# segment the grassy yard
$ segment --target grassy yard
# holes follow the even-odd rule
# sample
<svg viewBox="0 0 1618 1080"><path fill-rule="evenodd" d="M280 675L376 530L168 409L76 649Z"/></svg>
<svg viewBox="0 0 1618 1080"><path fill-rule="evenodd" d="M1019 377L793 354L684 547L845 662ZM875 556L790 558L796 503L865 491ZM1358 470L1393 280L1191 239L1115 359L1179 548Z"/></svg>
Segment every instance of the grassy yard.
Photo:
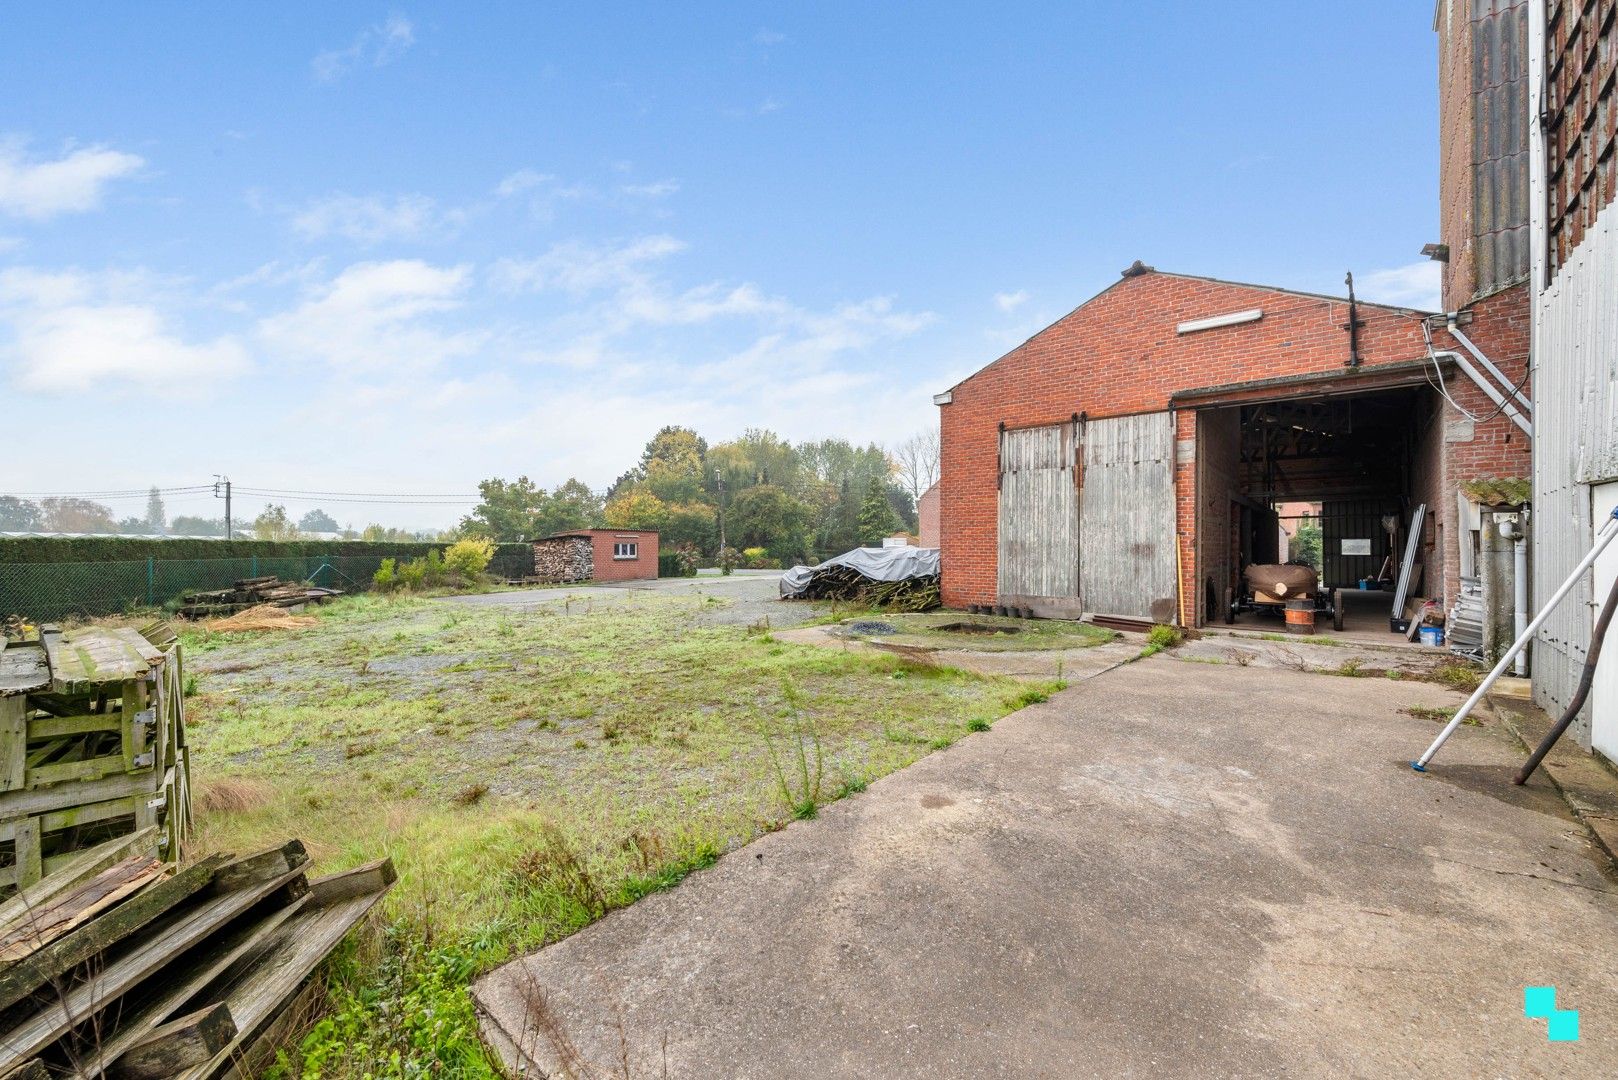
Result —
<svg viewBox="0 0 1618 1080"><path fill-rule="evenodd" d="M720 616L729 601L712 596L625 591L607 600L557 600L528 611L409 598L354 596L322 608L315 628L266 634L185 633L189 669L197 679L189 714L198 796L198 851L253 849L299 836L325 872L389 854L401 873L379 926L336 965L335 1006L305 1042L303 1060L287 1062L290 1075L487 1075L466 986L477 972L574 930L747 842L952 742L1053 689L919 664L896 656L780 644L762 626L726 625Z"/></svg>

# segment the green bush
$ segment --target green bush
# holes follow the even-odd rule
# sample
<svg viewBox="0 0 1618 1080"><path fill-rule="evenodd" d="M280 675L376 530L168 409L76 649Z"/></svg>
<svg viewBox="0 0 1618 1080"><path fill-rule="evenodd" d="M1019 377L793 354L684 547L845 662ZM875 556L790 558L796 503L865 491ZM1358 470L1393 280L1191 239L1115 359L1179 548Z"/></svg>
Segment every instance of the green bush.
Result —
<svg viewBox="0 0 1618 1080"><path fill-rule="evenodd" d="M1150 645L1156 646L1159 650L1173 648L1182 643L1183 639L1183 632L1177 626L1162 624L1157 624L1152 627L1147 636L1147 640Z"/></svg>
<svg viewBox="0 0 1618 1080"><path fill-rule="evenodd" d="M467 538L453 544L443 553L443 564L446 571L467 581L475 581L483 575L495 553L495 544L486 538Z"/></svg>
<svg viewBox="0 0 1618 1080"><path fill-rule="evenodd" d="M658 577L693 577L697 575L700 560L697 552L689 546L670 550L659 551Z"/></svg>
<svg viewBox="0 0 1618 1080"><path fill-rule="evenodd" d="M396 568L396 560L392 558L384 558L373 576L373 584L379 591L391 591L397 583Z"/></svg>

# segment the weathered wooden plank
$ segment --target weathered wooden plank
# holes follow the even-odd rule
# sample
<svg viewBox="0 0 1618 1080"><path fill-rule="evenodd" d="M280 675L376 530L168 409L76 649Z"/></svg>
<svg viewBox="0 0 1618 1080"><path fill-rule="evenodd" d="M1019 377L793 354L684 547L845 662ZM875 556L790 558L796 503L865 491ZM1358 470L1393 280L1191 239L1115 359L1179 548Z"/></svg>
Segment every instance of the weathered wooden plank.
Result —
<svg viewBox="0 0 1618 1080"><path fill-rule="evenodd" d="M65 786L36 788L0 793L0 820L8 820L146 792L155 794L159 779L150 768L133 773L121 772Z"/></svg>
<svg viewBox="0 0 1618 1080"><path fill-rule="evenodd" d="M273 1066L280 1050L292 1044L303 1035L319 1016L317 1010L328 992L325 982L318 978L310 978L251 1039L245 1039L224 1064L223 1071L216 1074L216 1080L260 1080Z"/></svg>
<svg viewBox="0 0 1618 1080"><path fill-rule="evenodd" d="M37 819L24 819L17 822L13 830L14 860L16 871L16 884L20 889L38 882L43 875L40 829Z"/></svg>
<svg viewBox="0 0 1618 1080"><path fill-rule="evenodd" d="M251 887L269 879L281 876L289 871L308 865L309 857L303 843L296 838L279 847L237 859L221 867L215 875L209 887L210 893L219 894Z"/></svg>
<svg viewBox="0 0 1618 1080"><path fill-rule="evenodd" d="M51 1072L41 1059L34 1059L0 1075L0 1080L51 1080Z"/></svg>
<svg viewBox="0 0 1618 1080"><path fill-rule="evenodd" d="M307 890L301 867L250 888L234 891L187 907L151 927L109 963L0 1038L0 1067L38 1052L67 1033L73 1027L112 1004L183 951L211 936L272 894L282 890ZM298 897L289 894L288 902ZM121 907L104 918L117 914Z"/></svg>
<svg viewBox="0 0 1618 1080"><path fill-rule="evenodd" d="M144 997L139 1004L124 1009L115 1030L101 1035L98 1046L86 1049L83 1057L86 1075L92 1077L118 1059L128 1048L139 1043L145 1034L167 1021L177 1010L194 1004L198 994L246 957L256 955L288 920L298 915L308 903L309 897L306 893L258 918L240 920L193 950L183 971L166 972L157 994Z"/></svg>
<svg viewBox="0 0 1618 1080"><path fill-rule="evenodd" d="M142 1041L128 1050L107 1073L118 1080L161 1080L183 1069L208 1062L234 1039L238 1030L227 1005L217 1003L157 1027Z"/></svg>
<svg viewBox="0 0 1618 1080"><path fill-rule="evenodd" d="M30 768L27 774L27 782L30 787L50 786L70 781L93 780L118 772L127 772L124 755L120 753L81 760L67 761ZM150 773L149 768L142 771Z"/></svg>
<svg viewBox="0 0 1618 1080"><path fill-rule="evenodd" d="M6 900L0 907L0 933L9 930L12 923L51 902L53 898L85 881L136 852L155 853L157 830L149 829L116 839L73 854L63 866L49 874L33 886Z"/></svg>
<svg viewBox="0 0 1618 1080"><path fill-rule="evenodd" d="M26 782L26 771L28 711L25 697L19 696L0 697L0 792L23 789Z"/></svg>
<svg viewBox="0 0 1618 1080"><path fill-rule="evenodd" d="M0 696L14 696L42 689L50 684L50 674L47 655L42 645L36 642L4 642L0 647Z"/></svg>
<svg viewBox="0 0 1618 1080"><path fill-rule="evenodd" d="M54 627L41 627L41 637L51 668L52 688L58 693L69 694L84 693L96 687L146 678L151 668L162 662L163 652L136 631L126 628L84 627L64 633Z"/></svg>
<svg viewBox="0 0 1618 1080"><path fill-rule="evenodd" d="M209 857L169 878L158 882L97 919L0 973L0 1009L8 1008L51 980L141 929L184 900L205 888L226 857L220 855Z"/></svg>
<svg viewBox="0 0 1618 1080"><path fill-rule="evenodd" d="M37 951L138 890L162 874L164 866L154 857L137 855L128 858L29 912L26 917L0 935L0 964L13 963Z"/></svg>
<svg viewBox="0 0 1618 1080"><path fill-rule="evenodd" d="M124 798L71 807L37 816L43 834L48 834L61 829L106 821L121 817L138 816L138 808L152 797L143 794ZM47 859L47 873L52 869Z"/></svg>
<svg viewBox="0 0 1618 1080"><path fill-rule="evenodd" d="M1073 425L1068 423L1036 428L1011 430L1001 433L998 530L998 595L1010 602L1029 597L1079 597L1079 536Z"/></svg>
<svg viewBox="0 0 1618 1080"><path fill-rule="evenodd" d="M1086 421L1083 433L1084 481L1080 503L1081 597L1086 612L1151 618L1161 622L1176 622L1178 587L1175 546L1177 533L1174 476L1175 434L1173 413L1161 412Z"/></svg>
<svg viewBox="0 0 1618 1080"><path fill-rule="evenodd" d="M27 734L29 739L45 739L86 734L96 732L110 732L120 730L120 718L119 714L89 714L64 717L47 716L34 718L28 721Z"/></svg>
<svg viewBox="0 0 1618 1080"><path fill-rule="evenodd" d="M285 929L265 952L239 965L220 988L218 999L228 1003L241 1033L210 1062L178 1074L184 1080L202 1080L223 1068L237 1050L265 1028L297 992L307 978L359 920L386 894L396 877L390 860L381 860L347 872L311 882L310 903Z"/></svg>

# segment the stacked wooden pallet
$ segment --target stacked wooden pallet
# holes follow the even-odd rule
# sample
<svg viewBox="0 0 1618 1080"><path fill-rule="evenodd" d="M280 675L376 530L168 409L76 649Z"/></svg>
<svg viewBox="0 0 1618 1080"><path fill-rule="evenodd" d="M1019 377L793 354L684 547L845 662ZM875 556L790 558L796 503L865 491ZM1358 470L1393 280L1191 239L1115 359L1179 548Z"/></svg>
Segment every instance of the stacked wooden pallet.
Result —
<svg viewBox="0 0 1618 1080"><path fill-rule="evenodd" d="M171 628L162 622L139 629L92 627L66 631L46 625L36 641L6 642L0 654L0 897L35 882L73 859L78 852L111 839L151 830L153 855L174 858L190 824L189 767L184 718L182 651Z"/></svg>
<svg viewBox="0 0 1618 1080"><path fill-rule="evenodd" d="M323 879L306 877L308 857L299 841L239 859L216 854L177 871L145 853L154 828L83 853L61 869L0 906L0 1077L62 1075L140 1080L162 1077L260 1076L296 1028L308 995L321 989L311 976L347 933L391 887L395 873L387 859Z"/></svg>
<svg viewBox="0 0 1618 1080"><path fill-rule="evenodd" d="M188 618L202 618L230 614L256 606L267 605L286 608L321 602L333 596L342 595L340 590L283 581L273 576L238 579L230 588L187 593L183 595L179 614Z"/></svg>

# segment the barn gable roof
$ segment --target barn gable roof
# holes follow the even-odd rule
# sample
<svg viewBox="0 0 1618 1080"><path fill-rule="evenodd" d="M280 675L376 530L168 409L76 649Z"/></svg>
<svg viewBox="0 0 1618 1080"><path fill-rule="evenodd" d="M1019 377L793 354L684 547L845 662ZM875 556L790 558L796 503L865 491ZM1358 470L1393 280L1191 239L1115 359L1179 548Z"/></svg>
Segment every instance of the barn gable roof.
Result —
<svg viewBox="0 0 1618 1080"><path fill-rule="evenodd" d="M1347 304L1349 297L1214 277L1161 270L1137 260L1122 272L1119 278L1000 356L952 386L950 392L964 385L1018 352L1030 343L1114 291L1145 277L1168 278L1230 287L1234 290L1254 291ZM1424 317L1437 313L1407 306L1376 303L1355 298L1361 309L1372 309L1390 313Z"/></svg>

